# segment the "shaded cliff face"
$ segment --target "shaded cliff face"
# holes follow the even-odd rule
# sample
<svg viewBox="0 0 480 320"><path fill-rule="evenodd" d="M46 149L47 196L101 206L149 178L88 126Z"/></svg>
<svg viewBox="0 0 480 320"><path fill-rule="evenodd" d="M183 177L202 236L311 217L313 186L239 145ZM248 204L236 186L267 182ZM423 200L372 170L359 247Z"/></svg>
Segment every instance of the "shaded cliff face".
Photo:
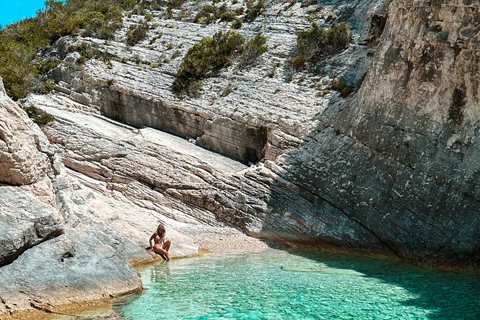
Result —
<svg viewBox="0 0 480 320"><path fill-rule="evenodd" d="M70 116L44 131L67 167L101 181L109 188L134 194L141 200L162 199L167 207L182 208L187 214L171 213L173 219L186 220L212 216L238 225L249 234L288 243L310 244L392 254L413 262L440 265L478 266L480 257L478 182L475 105L475 75L468 70L476 70L475 46L478 6L464 2L392 1L387 14L384 10L386 1L322 1L323 6L309 10L298 4L273 3L256 21L244 26L240 32L247 36L263 30L270 49L252 69L241 72L232 66L205 80L201 97L180 99L171 94L170 87L180 63L170 52L171 45L183 54L198 40L230 26L220 22L207 27L194 23L192 18L177 18L155 11L148 37L132 48L124 44L126 29L144 17L135 15L125 18L126 25L113 41L63 38L57 44L58 52L64 52L65 59L51 74L58 81L57 92L46 97L30 96L28 103L48 110L51 106L97 116L101 113L137 127L149 126L189 138L197 144L245 161L266 160L258 165L231 173L196 158L177 156L178 149L140 143L131 149L132 139L118 139L81 129L83 122ZM292 72L287 62L295 48L295 33L311 26L306 16L314 12L321 23L326 23L328 13L338 13L338 22L348 22L353 26L352 43L348 49L319 63L315 70ZM318 94L317 87L324 91L333 78L341 77L355 83L370 69L358 95L341 99L337 93ZM82 65L76 62L79 53L66 54L70 45L93 45L117 58L107 63L93 59ZM167 56L173 60L153 67L148 63L164 61ZM190 208L191 204L200 208L199 212ZM153 133L142 129L140 135Z"/></svg>
<svg viewBox="0 0 480 320"><path fill-rule="evenodd" d="M311 134L312 140L305 143L297 150L280 160L283 176L300 184L318 197L326 200L374 233L398 255L410 261L440 265L478 266L480 262L480 235L478 178L480 171L477 161L480 155L478 144L478 77L475 71L478 67L478 3L458 1L393 1L390 6L386 27L371 68L356 98L331 105L319 118L318 131Z"/></svg>
<svg viewBox="0 0 480 320"><path fill-rule="evenodd" d="M389 106L398 105L402 107L405 113L409 112L437 124L437 130L433 127L424 128L428 132L438 133L438 128L449 123L466 127L476 125L480 116L478 91L479 81L477 74L479 64L480 34L480 21L479 4L475 1L458 1L444 0L442 1L394 1L390 7L388 24L381 44L378 48L375 61L360 94L360 102L375 108L380 105ZM361 111L369 113L370 109L365 108Z"/></svg>
<svg viewBox="0 0 480 320"><path fill-rule="evenodd" d="M402 163L433 177L440 183L455 189L476 200L480 199L477 186L479 174L475 159L479 151L476 141L478 136L478 123L480 116L478 89L479 83L477 72L479 65L480 16L478 3L457 1L426 2L420 5L416 2L401 1L392 5L389 16L391 20L386 29L383 41L377 53L375 62L359 95L359 108L356 114L357 118L352 129L358 139L379 151L390 155ZM378 138L386 135L391 137L387 140Z"/></svg>

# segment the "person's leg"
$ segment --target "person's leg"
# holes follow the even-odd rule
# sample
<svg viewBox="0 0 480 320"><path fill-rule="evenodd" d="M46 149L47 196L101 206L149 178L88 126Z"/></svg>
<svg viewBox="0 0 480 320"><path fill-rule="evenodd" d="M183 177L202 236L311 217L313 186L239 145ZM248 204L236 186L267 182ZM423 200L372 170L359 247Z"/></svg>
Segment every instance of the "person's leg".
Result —
<svg viewBox="0 0 480 320"><path fill-rule="evenodd" d="M165 241L162 247L165 251L169 251L169 249L171 245L171 241L170 240L166 240L168 241Z"/></svg>
<svg viewBox="0 0 480 320"><path fill-rule="evenodd" d="M170 256L168 252L169 251L166 251L160 244L156 244L158 245L155 245L154 250L157 253L163 255L168 259L166 260L170 260Z"/></svg>

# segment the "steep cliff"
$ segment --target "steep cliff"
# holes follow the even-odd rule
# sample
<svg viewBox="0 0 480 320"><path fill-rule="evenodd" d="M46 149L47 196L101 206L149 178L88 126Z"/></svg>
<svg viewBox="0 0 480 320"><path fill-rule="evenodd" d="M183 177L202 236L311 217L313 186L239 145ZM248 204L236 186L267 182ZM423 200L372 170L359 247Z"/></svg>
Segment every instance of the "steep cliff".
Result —
<svg viewBox="0 0 480 320"><path fill-rule="evenodd" d="M102 41L86 38L63 38L56 45L56 52L64 53L65 59L51 74L58 81L57 94L47 97L31 96L25 105L34 105L51 112L50 105L75 112L102 114L138 127L149 126L188 138L197 144L246 162L275 159L280 155L298 147L318 123L318 118L339 96L327 90L333 78L343 78L351 83L357 83L370 67L372 48L383 28L374 22L385 13L385 1L343 1L305 6L300 3L287 4L275 1L254 21L245 25L238 31L248 37L262 30L268 41L269 49L257 64L245 69L232 66L218 72L216 76L203 79L203 90L199 96L178 98L171 91L171 85L181 60L172 58L168 63L156 63L171 54L172 47L184 54L195 41L223 29L229 29L229 24L220 22L207 28L193 21L194 12L187 11L187 17L174 19L162 11L152 11L152 26L146 38L133 47L124 45L126 29L144 17L133 15L127 18L123 33L119 33L114 41ZM324 200L315 201L310 191L298 187L271 170L279 166L271 162L240 172L214 172L207 175L181 162L164 159L169 153L155 153L157 159L136 157L141 164L135 167L131 164L133 160L123 155L102 155L111 148L110 144L74 142L78 139L91 139L87 134L57 123L44 131L61 153L67 166L109 183L117 181L118 174L151 186L157 191L211 211L224 220L237 224L250 234L285 242L352 248L364 251L388 252L389 248L370 231ZM338 16L337 23L348 22L352 27L352 42L346 51L327 58L313 70L294 70L289 61L296 44L296 32L310 28L309 18L328 27L335 12ZM109 53L111 59L105 63L94 58L81 65L77 61L79 53L68 53L68 48L90 48ZM99 167L88 151L78 147L84 145L99 146L93 154L102 154ZM75 137L58 139L62 132L75 132ZM146 148L140 152L148 155L151 151Z"/></svg>
<svg viewBox="0 0 480 320"><path fill-rule="evenodd" d="M356 98L332 105L321 117L318 132L311 132L312 139L281 161L282 176L297 183L318 196L325 199L371 231L401 257L410 261L434 264L447 264L478 267L480 257L478 176L480 167L475 163L479 152L476 142L478 134L478 78L475 73L478 63L478 3L459 1L394 1L390 6L386 27L375 55L373 64Z"/></svg>
<svg viewBox="0 0 480 320"><path fill-rule="evenodd" d="M114 42L84 38L59 40L57 52L64 52L65 60L51 73L59 83L58 90L66 101L74 100L82 105L66 102L63 107L76 112L102 113L112 118L138 127L149 126L188 138L197 144L246 162L262 160L261 164L233 174L218 172L207 179L190 167L183 170L178 162L171 168L144 163L143 168L153 167L162 177L129 169L128 158L103 160L102 174L111 170L148 185L179 200L205 208L224 220L237 224L249 234L285 242L330 246L395 255L412 262L438 265L477 266L479 257L478 210L476 151L476 79L474 71L478 64L476 51L478 27L477 4L451 1L393 1L387 9L387 1L334 2L309 5L274 2L255 20L239 30L247 37L260 29L267 37L270 50L248 71L231 66L202 81L204 90L198 97L178 99L170 90L180 59L165 59L174 47L183 55L194 42L229 26L221 22L205 27L193 21L190 10L185 17L173 18L162 11L153 12L152 28L145 39L132 47L123 44L128 26L139 21L140 16L131 15ZM294 70L288 63L295 49L295 33L308 27L308 20L326 25L334 12L338 23L347 22L352 26L352 41L348 49L337 55L327 57L308 71ZM68 166L84 172L92 172L88 160L78 163L83 151L56 140L57 133L47 129L50 140L58 145ZM107 63L93 59L81 66L76 62L78 53L66 54L73 47L94 47L115 57ZM346 98L327 90L333 79L340 78L351 84L359 83L368 70L358 94ZM29 104L39 104L38 98L31 97ZM114 177L107 174L106 181L115 181Z"/></svg>
<svg viewBox="0 0 480 320"><path fill-rule="evenodd" d="M0 244L0 319L31 308L55 310L58 305L81 301L70 298L76 289L87 292L83 302L139 289L142 284L130 264L153 261L143 248L153 226L161 220L180 246L171 249L180 257L197 253L201 235L237 225L250 235L282 242L392 255L419 264L478 268L480 263L480 226L478 146L478 52L480 26L479 5L472 1L405 1L355 1L288 2L272 1L257 18L244 24L238 32L249 39L262 30L270 49L256 63L243 70L233 63L203 79L203 89L194 97L178 97L170 90L183 55L199 40L231 26L222 20L207 26L194 21L201 4L186 1L181 8L152 10L146 37L133 46L125 44L128 29L146 16L132 13L124 17L124 27L110 41L81 37L63 37L43 54L63 60L50 74L56 81L55 91L46 95L31 95L21 102L24 107L34 106L55 115L56 123L38 129L0 89L0 113L6 120L0 128L1 181L2 225L5 229ZM297 32L308 29L312 22L327 28L333 19L351 25L351 40L347 48L305 69L295 70L289 62L295 51ZM336 78L360 90L348 96L333 90ZM82 62L82 50L96 52L98 57ZM25 286L25 267L34 275ZM49 272L52 268L59 271L61 281ZM181 136L174 137L155 129ZM21 220L26 223L2 223Z"/></svg>

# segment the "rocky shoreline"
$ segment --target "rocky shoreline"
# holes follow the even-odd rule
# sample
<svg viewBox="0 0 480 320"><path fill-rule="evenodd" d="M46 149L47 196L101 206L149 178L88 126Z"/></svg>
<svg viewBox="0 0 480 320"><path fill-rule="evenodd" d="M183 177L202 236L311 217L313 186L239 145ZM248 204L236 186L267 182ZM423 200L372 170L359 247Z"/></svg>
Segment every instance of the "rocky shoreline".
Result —
<svg viewBox="0 0 480 320"><path fill-rule="evenodd" d="M177 97L170 89L182 57L196 41L230 27L222 21L205 26L194 21L193 4L187 1L182 9L152 11L146 38L132 46L124 44L130 27L146 17L136 14L125 15L123 28L110 41L71 35L62 38L42 54L62 60L49 74L56 82L50 94L32 94L15 104L0 85L0 320L8 320L32 312L58 312L66 306L77 307L143 289L135 266L160 260L146 251L148 239L158 223L166 224L168 237L173 241L172 256L178 258L201 254L202 249L219 252L264 250L269 245L260 239L291 245L300 245L395 257L418 265L478 270L480 265L479 146L478 78L475 72L479 64L478 4L466 1L360 0L315 3L273 2L256 18L238 31L248 39L262 30L270 49L250 69L240 69L232 64L203 79L203 89L198 97ZM321 26L331 26L333 20L351 26L351 41L345 50L324 59L310 69L294 70L290 63L296 44L296 33L310 28L312 21ZM38 126L32 122L21 108L34 107L55 117L53 124ZM93 58L83 62L75 48L89 48L112 57L111 62ZM346 96L331 88L339 78L359 89Z"/></svg>

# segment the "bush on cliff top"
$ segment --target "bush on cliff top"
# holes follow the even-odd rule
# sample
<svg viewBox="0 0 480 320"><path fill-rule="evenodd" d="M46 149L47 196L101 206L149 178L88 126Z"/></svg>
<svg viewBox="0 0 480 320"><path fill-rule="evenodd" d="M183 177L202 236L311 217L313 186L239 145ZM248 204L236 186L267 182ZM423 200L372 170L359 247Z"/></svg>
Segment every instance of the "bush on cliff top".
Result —
<svg viewBox="0 0 480 320"><path fill-rule="evenodd" d="M319 28L317 25L307 30L299 32L297 39L296 54L291 60L292 63L295 68L301 68L308 62L315 63L328 56L336 54L344 50L346 47L350 39L348 26L345 24L338 24L340 25L333 24L330 28L326 29Z"/></svg>
<svg viewBox="0 0 480 320"><path fill-rule="evenodd" d="M180 68L172 85L172 91L178 94L188 94L192 82L197 81L201 78L207 76L209 72L216 68L222 67L228 64L232 64L235 59L241 55L240 64L242 66L253 64L260 55L267 51L266 37L260 34L246 43L244 38L239 34L232 31L223 32L219 31L212 37L206 37L189 49L182 62Z"/></svg>
<svg viewBox="0 0 480 320"><path fill-rule="evenodd" d="M50 114L39 109L34 106L29 106L31 107L23 107L23 109L32 120L36 123L40 125L46 125L51 123L55 120L54 119L53 115Z"/></svg>
<svg viewBox="0 0 480 320"><path fill-rule="evenodd" d="M172 86L172 90L177 93L185 93L185 89L187 89L191 81L198 79L204 76L211 70L224 65L235 56L241 53L244 39L240 34L229 31L225 32L219 31L212 37L206 37L189 49L181 64L181 68L178 72L175 80Z"/></svg>
<svg viewBox="0 0 480 320"><path fill-rule="evenodd" d="M107 39L112 39L115 31L122 26L123 10L133 8L140 0L66 0L65 3L61 1L47 0L45 4L45 8L39 11L36 17L23 20L7 26L0 31L0 74L3 78L7 94L15 100L25 96L28 92L41 90L44 86L39 76L49 71L42 66L42 61L37 57L39 53L58 39L63 36L83 31L83 35Z"/></svg>

